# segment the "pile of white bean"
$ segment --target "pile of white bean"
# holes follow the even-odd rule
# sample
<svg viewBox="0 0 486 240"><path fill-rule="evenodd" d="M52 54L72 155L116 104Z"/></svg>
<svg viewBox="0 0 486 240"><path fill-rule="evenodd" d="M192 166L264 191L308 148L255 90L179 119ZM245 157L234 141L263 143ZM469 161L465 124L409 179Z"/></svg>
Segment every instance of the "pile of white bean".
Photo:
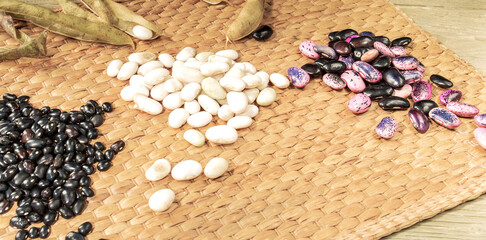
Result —
<svg viewBox="0 0 486 240"><path fill-rule="evenodd" d="M180 51L174 59L170 54L162 53L157 57L154 53L146 52L133 53L128 58L128 62L124 63L120 60L115 60L110 63L107 69L107 74L120 80L129 80L130 84L123 89L120 94L123 101L135 101L135 108L153 115L161 114L164 108L172 110L167 121L172 128L180 128L186 123L195 128L203 127L209 124L215 115L228 123L209 128L204 135L200 131L193 129L187 130L184 134L184 139L196 146L203 146L206 140L219 144L230 144L235 142L238 137L237 129L249 127L260 110L255 103L261 106L269 106L276 100L276 91L268 85L270 81L278 88L287 88L291 82L286 76L276 73L270 74L258 70L249 62L237 63L238 53L230 49L217 52L201 52L196 54L196 50L191 47L186 47ZM172 73L168 69L172 69Z"/></svg>
<svg viewBox="0 0 486 240"><path fill-rule="evenodd" d="M173 167L171 172L171 163L165 159L159 159L147 170L145 175L148 180L153 181L157 181L162 179L170 173L173 179L182 181L194 179L200 175L203 171L202 165L198 162L194 160L185 160L180 162ZM155 211L163 211L167 210L175 199L175 195L173 191L169 189L163 189L152 194L149 200L149 207ZM214 158L209 161L204 169L204 175L207 177L212 179L217 178L224 174L228 168L228 161L223 158Z"/></svg>

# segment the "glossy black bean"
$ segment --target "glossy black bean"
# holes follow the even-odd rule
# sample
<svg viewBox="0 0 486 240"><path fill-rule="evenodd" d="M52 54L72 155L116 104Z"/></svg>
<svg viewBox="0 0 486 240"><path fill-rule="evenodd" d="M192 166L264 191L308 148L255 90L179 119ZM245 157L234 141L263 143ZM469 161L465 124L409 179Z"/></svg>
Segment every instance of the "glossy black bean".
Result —
<svg viewBox="0 0 486 240"><path fill-rule="evenodd" d="M427 117L429 113L433 108L437 108L438 106L438 104L431 100L421 100L423 101L418 101L413 104L413 109L416 109L422 112L423 112Z"/></svg>
<svg viewBox="0 0 486 240"><path fill-rule="evenodd" d="M63 169L64 169L68 172L70 173L81 169L80 165L78 163L72 162L68 162L63 165Z"/></svg>
<svg viewBox="0 0 486 240"><path fill-rule="evenodd" d="M21 207L29 205L29 207L32 201L32 198L27 196L27 197L24 198L17 202L18 207Z"/></svg>
<svg viewBox="0 0 486 240"><path fill-rule="evenodd" d="M13 205L13 202L10 201L6 199L2 200L4 201L0 201L0 214L2 214L9 211Z"/></svg>
<svg viewBox="0 0 486 240"><path fill-rule="evenodd" d="M68 206L72 206L76 200L76 193L74 189L68 188L64 188L61 192L61 200L63 204Z"/></svg>
<svg viewBox="0 0 486 240"><path fill-rule="evenodd" d="M89 197L95 196L94 195L94 191L90 188L87 186L85 186L81 188L81 192L84 196Z"/></svg>
<svg viewBox="0 0 486 240"><path fill-rule="evenodd" d="M1 183L0 181L0 192L4 192L10 187L5 183Z"/></svg>
<svg viewBox="0 0 486 240"><path fill-rule="evenodd" d="M50 199L50 197L51 197L53 193L52 194L52 189L50 188L45 188L41 191L40 195L41 199L46 200Z"/></svg>
<svg viewBox="0 0 486 240"><path fill-rule="evenodd" d="M73 215L78 215L82 213L85 207L86 203L85 199L81 198L78 198L75 203L74 203L72 207L72 212L75 214Z"/></svg>
<svg viewBox="0 0 486 240"><path fill-rule="evenodd" d="M391 66L392 58L389 56L383 55L375 59L371 64L372 66L379 70L381 70L389 68Z"/></svg>
<svg viewBox="0 0 486 240"><path fill-rule="evenodd" d="M33 138L29 140L25 143L25 148L41 148L45 146L46 144L45 140L37 138Z"/></svg>
<svg viewBox="0 0 486 240"><path fill-rule="evenodd" d="M400 97L394 96L388 96L390 97L386 97L380 100L378 106L385 110L401 110L408 109L410 106L410 102L406 99Z"/></svg>
<svg viewBox="0 0 486 240"><path fill-rule="evenodd" d="M67 134L64 133L64 132L60 132L56 134L55 134L54 138L55 142L60 143L64 143L68 138Z"/></svg>
<svg viewBox="0 0 486 240"><path fill-rule="evenodd" d="M101 126L101 124L102 124L104 120L103 118L100 114L97 114L93 115L90 119L90 120L95 127Z"/></svg>
<svg viewBox="0 0 486 240"><path fill-rule="evenodd" d="M82 186L89 186L91 184L91 180L90 177L84 176L80 178L79 181L79 185Z"/></svg>
<svg viewBox="0 0 486 240"><path fill-rule="evenodd" d="M454 85L453 84L450 80L440 75L434 74L430 77L431 82L432 82L436 85L441 88L446 88L444 89L450 88Z"/></svg>
<svg viewBox="0 0 486 240"><path fill-rule="evenodd" d="M40 198L36 198L32 200L31 205L31 206L33 210L41 215L43 215L45 214L47 210L46 205Z"/></svg>
<svg viewBox="0 0 486 240"><path fill-rule="evenodd" d="M67 125L65 131L66 135L70 138L74 138L78 136L79 134L79 133L73 126L69 125Z"/></svg>
<svg viewBox="0 0 486 240"><path fill-rule="evenodd" d="M10 219L10 226L14 227L18 229L24 229L29 226L30 226L30 223L25 217L15 216Z"/></svg>
<svg viewBox="0 0 486 240"><path fill-rule="evenodd" d="M26 206L18 207L16 211L16 213L18 216L25 217L33 210L31 206L27 205Z"/></svg>
<svg viewBox="0 0 486 240"><path fill-rule="evenodd" d="M12 153L6 153L3 157L3 161L9 165L13 165L19 163L19 159L16 154Z"/></svg>
<svg viewBox="0 0 486 240"><path fill-rule="evenodd" d="M84 170L84 166L85 166L84 164L80 171L78 170L73 172L69 175L69 179L79 180L82 177L87 175Z"/></svg>
<svg viewBox="0 0 486 240"><path fill-rule="evenodd" d="M55 189L54 187L53 194L53 198L58 199L60 199L62 188L60 187L56 187Z"/></svg>
<svg viewBox="0 0 486 240"><path fill-rule="evenodd" d="M27 158L27 150L26 152L25 148L21 147L15 147L14 150L14 152L19 159L23 159L22 160Z"/></svg>
<svg viewBox="0 0 486 240"><path fill-rule="evenodd" d="M311 77L316 78L314 77L319 77L323 74L322 71L322 70L317 64L313 63L308 63L304 65L301 68L308 73Z"/></svg>
<svg viewBox="0 0 486 240"><path fill-rule="evenodd" d="M55 223L58 219L58 212L56 211L51 210L46 214L44 215L43 222L45 225L49 226Z"/></svg>
<svg viewBox="0 0 486 240"><path fill-rule="evenodd" d="M93 139L99 138L98 137L98 130L95 128L91 128L93 129L89 129L86 135L88 137L86 138Z"/></svg>
<svg viewBox="0 0 486 240"><path fill-rule="evenodd" d="M52 186L55 187L62 186L65 182L65 180L59 177L57 178L52 182Z"/></svg>
<svg viewBox="0 0 486 240"><path fill-rule="evenodd" d="M4 100L9 101L13 101L17 99L17 96L15 94L11 93L6 93L2 96Z"/></svg>
<svg viewBox="0 0 486 240"><path fill-rule="evenodd" d="M339 35L342 40L346 40L346 38L348 38L350 36L354 35L358 35L358 32L353 29L345 29L341 31L336 34Z"/></svg>
<svg viewBox="0 0 486 240"><path fill-rule="evenodd" d="M328 36L329 40L332 41L337 41L341 40L340 35L338 35L339 31L335 31L328 34Z"/></svg>
<svg viewBox="0 0 486 240"><path fill-rule="evenodd" d="M13 178L10 182L12 184L17 187L21 185L23 181L29 177L31 175L25 172L18 172Z"/></svg>
<svg viewBox="0 0 486 240"><path fill-rule="evenodd" d="M40 158L37 162L37 164L43 165L41 164L47 165L51 164L53 162L54 158L54 156L50 154L46 154L41 157Z"/></svg>
<svg viewBox="0 0 486 240"><path fill-rule="evenodd" d="M13 166L9 166L1 175L3 175L0 178L4 181L6 182L9 181L15 177L18 172L18 171L17 167Z"/></svg>
<svg viewBox="0 0 486 240"><path fill-rule="evenodd" d="M67 140L65 144L65 151L68 152L74 152L75 150L75 143L76 143L74 139L71 138Z"/></svg>
<svg viewBox="0 0 486 240"><path fill-rule="evenodd" d="M16 234L14 239L17 240L26 240L28 238L29 234L27 230L21 230L16 233L18 234Z"/></svg>
<svg viewBox="0 0 486 240"><path fill-rule="evenodd" d="M30 196L34 198L41 198L41 189L38 187L36 186L31 189L30 190Z"/></svg>
<svg viewBox="0 0 486 240"><path fill-rule="evenodd" d="M346 56L350 55L352 52L352 48L350 44L347 42L342 40L337 42L336 42L333 47L334 49L339 55Z"/></svg>
<svg viewBox="0 0 486 240"><path fill-rule="evenodd" d="M28 159L34 161L38 160L42 155L43 153L43 151L39 149L33 149L35 150L31 150L30 154L28 155Z"/></svg>
<svg viewBox="0 0 486 240"><path fill-rule="evenodd" d="M355 61L360 61L362 56L367 52L373 49L372 47L361 47L354 49L352 53L352 56Z"/></svg>
<svg viewBox="0 0 486 240"><path fill-rule="evenodd" d="M96 162L96 158L95 160L94 156L90 156L86 158L85 164L91 165L95 163Z"/></svg>
<svg viewBox="0 0 486 240"><path fill-rule="evenodd" d="M50 186L50 184L49 180L45 179L40 179L37 185L39 188L44 188Z"/></svg>
<svg viewBox="0 0 486 240"><path fill-rule="evenodd" d="M40 237L39 236L39 229L36 227L31 227L28 232L29 232L29 238L33 238L32 239Z"/></svg>
<svg viewBox="0 0 486 240"><path fill-rule="evenodd" d="M96 108L97 107L99 107L99 104L94 100L88 100L87 102L87 106L88 104L91 105Z"/></svg>
<svg viewBox="0 0 486 240"><path fill-rule="evenodd" d="M413 40L409 37L402 37L400 38L394 39L391 43L392 46L405 46L409 45L409 43Z"/></svg>
<svg viewBox="0 0 486 240"><path fill-rule="evenodd" d="M362 47L373 47L373 43L374 41L371 37L367 36L362 36L355 38L351 39L351 40L349 43L354 49Z"/></svg>
<svg viewBox="0 0 486 240"><path fill-rule="evenodd" d="M121 140L119 140L117 141L110 146L110 150L111 149L116 153L117 153L123 150L125 146L125 142Z"/></svg>
<svg viewBox="0 0 486 240"><path fill-rule="evenodd" d="M51 231L49 226L48 225L44 225L40 228L39 232L39 236L41 239L45 239L45 238L49 237Z"/></svg>
<svg viewBox="0 0 486 240"><path fill-rule="evenodd" d="M91 232L93 228L92 224L89 222L85 222L78 227L78 232L84 236L87 236L90 232L91 234Z"/></svg>
<svg viewBox="0 0 486 240"><path fill-rule="evenodd" d="M255 40L260 41L265 41L270 38L273 33L273 29L269 26L268 25L264 25L253 32L251 35ZM110 111L106 111L104 108L104 103L103 105L103 110L106 112L112 112Z"/></svg>
<svg viewBox="0 0 486 240"><path fill-rule="evenodd" d="M57 154L54 158L54 159L52 163L52 167L53 166L57 168L61 167L64 162L63 156L61 154Z"/></svg>
<svg viewBox="0 0 486 240"><path fill-rule="evenodd" d="M100 171L107 171L112 165L110 161L100 161L97 165L97 169Z"/></svg>
<svg viewBox="0 0 486 240"><path fill-rule="evenodd" d="M69 219L73 217L74 217L74 213L73 212L69 207L65 206L61 206L58 210L59 211L59 215L65 219Z"/></svg>
<svg viewBox="0 0 486 240"><path fill-rule="evenodd" d="M386 83L393 88L399 88L403 87L404 84L405 86L406 81L404 76L395 68L387 68L382 74L382 78L384 81Z"/></svg>
<svg viewBox="0 0 486 240"><path fill-rule="evenodd" d="M110 161L114 158L114 156L115 152L113 150L109 149L105 151L104 156L105 160Z"/></svg>
<svg viewBox="0 0 486 240"><path fill-rule="evenodd" d="M48 208L51 210L55 210L59 209L59 208L61 205L62 204L60 199L51 199L48 203Z"/></svg>
<svg viewBox="0 0 486 240"><path fill-rule="evenodd" d="M104 144L103 144L100 142L95 142L93 145L93 146L95 149L96 150L102 151L106 149L105 148Z"/></svg>
<svg viewBox="0 0 486 240"><path fill-rule="evenodd" d="M72 232L72 231L70 232L66 235L65 240L84 240L85 238L80 234L76 232Z"/></svg>
<svg viewBox="0 0 486 240"><path fill-rule="evenodd" d="M86 175L90 175L94 173L95 170L93 166L89 165L84 165L83 164L82 169L84 173L85 171Z"/></svg>
<svg viewBox="0 0 486 240"><path fill-rule="evenodd" d="M72 111L70 112L69 113L71 122L75 123L79 123L85 120L85 118L84 114L81 113L83 112L77 111Z"/></svg>
<svg viewBox="0 0 486 240"><path fill-rule="evenodd" d="M19 189L18 189L14 191L13 191L9 194L7 195L7 199L10 201L18 201L24 196L24 192Z"/></svg>
<svg viewBox="0 0 486 240"><path fill-rule="evenodd" d="M79 185L78 181L73 179L69 179L64 183L64 187L67 188L77 188Z"/></svg>
<svg viewBox="0 0 486 240"><path fill-rule="evenodd" d="M112 104L108 102L104 102L102 105L102 108L104 112L108 112L108 113L113 111L113 109ZM263 29L266 26L262 26Z"/></svg>
<svg viewBox="0 0 486 240"><path fill-rule="evenodd" d="M322 68L325 72L330 73L334 73L339 74L345 71L346 69L346 65L344 62L338 61L330 61L323 64Z"/></svg>
<svg viewBox="0 0 486 240"><path fill-rule="evenodd" d="M94 155L97 161L99 162L104 160L104 155L100 150L96 150L95 153L95 155Z"/></svg>
<svg viewBox="0 0 486 240"><path fill-rule="evenodd" d="M40 214L36 212L31 212L26 216L28 217L26 217L28 221L32 223L36 223L41 222L42 219Z"/></svg>
<svg viewBox="0 0 486 240"><path fill-rule="evenodd" d="M75 156L75 161L76 163L81 164L85 162L86 161L86 157L85 154L78 152Z"/></svg>
<svg viewBox="0 0 486 240"><path fill-rule="evenodd" d="M373 85L366 87L363 92L363 94L367 95L369 97L373 100L381 98L390 96L392 95L394 90L393 89L392 87L385 85Z"/></svg>
<svg viewBox="0 0 486 240"><path fill-rule="evenodd" d="M384 36L376 36L372 38L374 39L372 40L376 41L381 42L388 46L392 45L391 44L390 39L388 37Z"/></svg>
<svg viewBox="0 0 486 240"><path fill-rule="evenodd" d="M50 166L47 171L46 174L46 179L52 182L53 181L58 177L58 171L54 166Z"/></svg>

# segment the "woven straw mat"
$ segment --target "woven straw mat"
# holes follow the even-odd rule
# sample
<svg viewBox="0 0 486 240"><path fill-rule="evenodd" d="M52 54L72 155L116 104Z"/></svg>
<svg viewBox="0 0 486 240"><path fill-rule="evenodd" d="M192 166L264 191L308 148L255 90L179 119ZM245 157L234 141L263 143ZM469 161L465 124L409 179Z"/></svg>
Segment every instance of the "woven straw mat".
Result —
<svg viewBox="0 0 486 240"><path fill-rule="evenodd" d="M164 36L156 40L137 42L137 49L77 41L50 33L48 39L49 58L0 62L1 92L32 95L31 102L37 107L47 105L65 110L77 109L89 99L112 102L115 108L100 129L100 141L109 144L119 139L126 141L127 148L115 157L113 167L107 172L96 172L92 177L95 193L83 214L70 220L60 219L52 228L51 239L60 239L86 221L94 223L94 231L87 239L298 239L376 239L409 226L486 192L486 150L478 146L473 136L475 125L472 119L462 119L463 124L455 130L448 130L434 123L426 134L419 134L412 126L405 111L383 111L374 102L369 112L356 116L347 109L347 102L355 94L346 90L338 91L332 90L317 79L303 89L277 89L277 101L268 107L262 107L250 128L240 130L237 143L223 146L210 144L197 148L183 140L183 132L190 128L187 124L180 129L171 129L167 123L169 110L155 117L133 109L133 104L120 99L119 93L128 82L109 77L104 73L108 63L114 59L127 60L127 56L134 51L167 52L174 55L185 46L193 46L199 51L217 51L225 48L224 31L244 1L240 0L231 4L211 5L201 1L150 1L136 0L122 3L164 29ZM271 25L276 33L265 43L246 38L228 46L239 51L241 61L249 61L262 71L285 73L288 67L299 66L313 61L299 54L298 45L304 39L327 45L327 33L352 27L359 31L367 30L392 38L412 36L411 53L426 66L425 79L429 79L430 74L440 74L452 80L464 94L463 101L478 106L481 111L486 111L486 89L483 76L415 24L386 0L275 1L266 2L263 23ZM174 165L182 160L193 159L205 165L212 157L222 157L230 161L229 171L214 181L202 176L190 181L174 181L170 176L156 183L145 180L144 173L155 159L166 158ZM156 213L148 208L148 199L153 192L168 187L176 193L175 202L168 211ZM390 140L380 139L373 129L384 116L393 116L399 123L398 133ZM0 217L0 239L12 239L17 230L7 225L14 213L13 209ZM4 44L13 47L16 42L1 31L0 37ZM24 30L35 35L43 30L29 25ZM442 90L434 87L432 98L436 99ZM215 118L210 126L224 123Z"/></svg>

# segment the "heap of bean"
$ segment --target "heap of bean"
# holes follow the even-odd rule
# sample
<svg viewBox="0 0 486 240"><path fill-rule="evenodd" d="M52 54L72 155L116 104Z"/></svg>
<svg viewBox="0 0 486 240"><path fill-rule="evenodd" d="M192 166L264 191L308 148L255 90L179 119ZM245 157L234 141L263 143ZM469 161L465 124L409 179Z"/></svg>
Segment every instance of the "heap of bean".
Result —
<svg viewBox="0 0 486 240"><path fill-rule="evenodd" d="M124 141L117 141L105 152L105 147L100 141L91 146L90 141L97 138L99 134L97 129L104 121L104 113L113 111L110 103L104 103L100 105L91 99L77 111L68 112L46 106L39 109L33 107L29 102L29 96L17 96L13 94L6 93L0 103L0 214L7 212L12 208L14 202L17 202L16 216L11 218L10 225L21 230L16 235L15 240L22 240L28 238L47 238L50 233L50 227L58 220L58 216L68 219L81 214L86 206L88 197L92 197L94 193L90 186L91 182L89 175L93 174L95 170L93 164L97 163L96 168L100 171L108 170L115 155L124 148ZM39 228L35 227L26 230L30 225L43 222L43 226Z"/></svg>
<svg viewBox="0 0 486 240"><path fill-rule="evenodd" d="M398 38L392 41L384 36L376 36L372 33L367 31L359 33L352 29L332 32L328 36L330 41L327 45L319 45L312 41L304 41L299 45L300 53L316 61L306 64L301 67L292 67L288 69L287 74L294 86L300 88L305 87L309 82L311 77L322 77L324 83L333 89L339 90L346 88L357 94L348 101L348 109L357 115L368 111L373 100L379 100L378 106L385 110L404 110L410 108L410 102L406 99L411 97L414 103L413 108L408 114L414 128L421 133L425 133L429 127L429 118L441 125L450 129L456 128L461 123L458 117L474 117L479 111L475 106L459 102L462 96L460 90L452 89L444 91L439 97L440 102L448 108L439 108L437 103L431 100L432 94L431 84L423 79L424 66L414 57L408 55L406 48L413 39L406 37ZM377 134L384 138L391 138L395 133L398 127L397 121L390 117L385 117L378 125L376 129ZM430 81L440 88L451 88L454 83L442 76L434 74L430 76ZM485 130L480 129L475 131L476 139L486 145ZM478 125L485 123L486 116L480 114L475 118Z"/></svg>
<svg viewBox="0 0 486 240"><path fill-rule="evenodd" d="M227 125L220 125L209 128L204 135L200 131L193 129L187 130L184 134L184 139L196 146L203 146L206 140L218 144L230 144L235 142L238 137L237 129L249 127L260 110L255 102L260 106L269 106L276 100L276 93L274 89L268 86L270 80L277 88L287 88L291 82L284 75L275 73L269 76L266 72L259 71L249 62L237 63L238 53L234 50L223 50L215 53L209 52L196 53L195 49L191 47L186 47L179 52L174 59L170 54L162 53L157 57L154 53L146 52L133 53L128 58L128 62L124 63L120 60L114 60L108 65L107 74L120 80L129 80L130 84L122 89L120 94L123 101L135 101L135 108L153 115L161 114L164 108L172 111L168 119L169 126L173 128L180 128L187 122L192 128L200 128L209 124L216 115L222 120L227 121Z"/></svg>

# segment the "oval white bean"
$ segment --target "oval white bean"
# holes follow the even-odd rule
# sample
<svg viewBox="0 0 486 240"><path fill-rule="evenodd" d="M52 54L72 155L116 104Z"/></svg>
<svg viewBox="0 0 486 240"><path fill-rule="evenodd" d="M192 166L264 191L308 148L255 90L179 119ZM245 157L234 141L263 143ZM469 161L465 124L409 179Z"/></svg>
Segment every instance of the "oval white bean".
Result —
<svg viewBox="0 0 486 240"><path fill-rule="evenodd" d="M239 115L241 116L236 116L227 121L227 125L236 129L240 129L249 127L252 123L253 121L251 117L247 116L243 116Z"/></svg>
<svg viewBox="0 0 486 240"><path fill-rule="evenodd" d="M152 61L156 59L156 55L154 53L148 52L136 52L138 53L133 53L129 55L128 59L129 61L137 63L138 65L142 65L150 61Z"/></svg>
<svg viewBox="0 0 486 240"><path fill-rule="evenodd" d="M139 94L134 95L135 108L136 108L149 114L154 115L160 114L163 110L162 106L159 102L155 100Z"/></svg>
<svg viewBox="0 0 486 240"><path fill-rule="evenodd" d="M125 101L133 101L135 95L139 94L144 96L148 96L149 95L149 91L148 88L142 85L131 85L124 87L120 93L121 98Z"/></svg>
<svg viewBox="0 0 486 240"><path fill-rule="evenodd" d="M251 104L255 101L258 96L260 91L256 88L250 88L252 89L248 89L244 91L243 92L247 95L248 99L248 103Z"/></svg>
<svg viewBox="0 0 486 240"><path fill-rule="evenodd" d="M164 82L153 87L150 91L150 96L154 99L158 101L162 101L165 97L169 95L169 91L168 93L164 88Z"/></svg>
<svg viewBox="0 0 486 240"><path fill-rule="evenodd" d="M230 68L228 64L220 62L207 62L203 64L200 69L202 74L206 76L210 76L227 72Z"/></svg>
<svg viewBox="0 0 486 240"><path fill-rule="evenodd" d="M200 163L196 161L192 160L185 160L178 163L178 164L174 166L171 173L172 177L176 180L190 180L195 178L199 176L202 172L202 167Z"/></svg>
<svg viewBox="0 0 486 240"><path fill-rule="evenodd" d="M176 108L178 109L175 109L169 114L168 121L170 127L175 128L179 128L185 124L187 120L190 115L185 109L181 108Z"/></svg>
<svg viewBox="0 0 486 240"><path fill-rule="evenodd" d="M217 101L216 101L206 95L202 94L197 97L198 101L202 109L204 109L204 110L212 115L217 115L219 107L220 107Z"/></svg>
<svg viewBox="0 0 486 240"><path fill-rule="evenodd" d="M204 78L204 76L199 70L182 66L183 67L177 68L173 67L173 76L183 83L193 83L191 82L200 83Z"/></svg>
<svg viewBox="0 0 486 240"><path fill-rule="evenodd" d="M256 75L247 75L242 78L243 82L245 82L246 86L246 88L255 88L259 86L262 82L262 80Z"/></svg>
<svg viewBox="0 0 486 240"><path fill-rule="evenodd" d="M260 85L256 87L260 90L261 90L267 87L268 87L269 80L269 76L268 73L261 71L260 71L255 74L256 75L259 77L260 77L261 81Z"/></svg>
<svg viewBox="0 0 486 240"><path fill-rule="evenodd" d="M190 115L186 122L191 126L195 128L203 127L207 125L211 122L212 118L212 116L210 113L203 111Z"/></svg>
<svg viewBox="0 0 486 240"><path fill-rule="evenodd" d="M162 179L167 176L170 172L171 168L171 166L170 162L165 159L157 159L153 164L145 173L145 176L148 180L153 181L157 181Z"/></svg>
<svg viewBox="0 0 486 240"><path fill-rule="evenodd" d="M209 57L210 56L215 54L212 52L200 52L202 53L198 53L195 57L198 61L205 62L207 62Z"/></svg>
<svg viewBox="0 0 486 240"><path fill-rule="evenodd" d="M246 108L245 112L239 114L236 116L247 116L252 118L256 116L258 114L259 110L258 106L254 105L248 105L247 110Z"/></svg>
<svg viewBox="0 0 486 240"><path fill-rule="evenodd" d="M241 113L245 111L248 105L248 97L242 92L229 92L227 95L227 101L231 111L236 114L237 114Z"/></svg>
<svg viewBox="0 0 486 240"><path fill-rule="evenodd" d="M185 132L183 138L188 142L193 145L197 147L200 147L204 145L205 143L205 137L201 132L194 129L190 129L186 131Z"/></svg>
<svg viewBox="0 0 486 240"><path fill-rule="evenodd" d="M132 76L129 81L129 85L140 85L144 86L148 88L151 88L152 86L153 85L149 85L145 84L144 79L144 77L140 75L136 74Z"/></svg>
<svg viewBox="0 0 486 240"><path fill-rule="evenodd" d="M172 69L172 73L173 77L175 75L174 73L181 70L182 68L183 66L184 68L184 62L176 60L173 64Z"/></svg>
<svg viewBox="0 0 486 240"><path fill-rule="evenodd" d="M165 68L172 68L173 65L175 61L174 57L171 55L167 53L163 53L158 56L159 61L162 63Z"/></svg>
<svg viewBox="0 0 486 240"><path fill-rule="evenodd" d="M275 101L276 97L276 93L274 89L272 88L266 88L262 90L258 96L257 100L256 100L259 105L262 106L268 106L272 104Z"/></svg>
<svg viewBox="0 0 486 240"><path fill-rule="evenodd" d="M157 68L162 68L164 67L162 63L159 61L151 61L141 65L138 69L137 74L144 76L144 75L153 70Z"/></svg>
<svg viewBox="0 0 486 240"><path fill-rule="evenodd" d="M149 29L143 26L139 25L135 25L132 30L133 35L137 38L143 40L148 40L152 38L153 36L153 32Z"/></svg>
<svg viewBox="0 0 486 240"><path fill-rule="evenodd" d="M287 88L290 84L290 80L285 76L281 74L277 73L272 73L270 76L270 80L274 86L278 87L279 88Z"/></svg>
<svg viewBox="0 0 486 240"><path fill-rule="evenodd" d="M216 55L212 55L208 57L208 61L206 62L210 63L214 63L218 62L221 63L225 63L229 66L233 65L232 64L232 60L226 57Z"/></svg>
<svg viewBox="0 0 486 240"><path fill-rule="evenodd" d="M189 83L182 88L181 93L181 98L186 101L191 101L195 99L198 96L201 91L201 85L198 83Z"/></svg>
<svg viewBox="0 0 486 240"><path fill-rule="evenodd" d="M225 173L228 168L229 165L227 160L223 158L212 158L207 164L204 169L204 172L205 176L212 179L217 178L221 176Z"/></svg>
<svg viewBox="0 0 486 240"><path fill-rule="evenodd" d="M163 106L168 109L173 109L180 108L184 103L180 96L180 92L173 92L175 93L171 93L164 98L162 102Z"/></svg>
<svg viewBox="0 0 486 240"><path fill-rule="evenodd" d="M225 99L221 99L215 100L221 105L219 106L223 105L227 105L227 101L226 98Z"/></svg>
<svg viewBox="0 0 486 240"><path fill-rule="evenodd" d="M151 85L151 86L164 82L170 74L170 73L167 69L161 68L156 68L149 72L144 75L144 83L147 85Z"/></svg>
<svg viewBox="0 0 486 240"><path fill-rule="evenodd" d="M226 49L228 50L223 50L216 52L216 55L221 56L228 58L232 60L236 60L238 58L238 54L237 51L236 51L232 49Z"/></svg>
<svg viewBox="0 0 486 240"><path fill-rule="evenodd" d="M164 88L167 92L171 93L173 92L180 91L183 87L182 83L177 80L178 79L173 78L169 78L162 84L164 84Z"/></svg>
<svg viewBox="0 0 486 240"><path fill-rule="evenodd" d="M117 78L120 80L127 80L131 77L136 73L138 68L138 64L134 62L128 62L124 64L123 64L120 69L117 75Z"/></svg>
<svg viewBox="0 0 486 240"><path fill-rule="evenodd" d="M169 189L163 189L158 191L151 195L149 199L149 207L154 211L164 211L168 209L173 202L175 198L175 195L173 191Z"/></svg>
<svg viewBox="0 0 486 240"><path fill-rule="evenodd" d="M254 74L257 72L256 67L252 64L248 62L243 62L242 65L243 63L245 67L245 71L249 73Z"/></svg>
<svg viewBox="0 0 486 240"><path fill-rule="evenodd" d="M224 121L228 121L230 119L234 116L234 114L230 109L229 105L226 104L221 106L218 111L218 117Z"/></svg>
<svg viewBox="0 0 486 240"><path fill-rule="evenodd" d="M230 144L236 142L238 135L237 131L233 128L229 126L225 125L220 125L209 128L206 132L205 135L208 141L218 144Z"/></svg>
<svg viewBox="0 0 486 240"><path fill-rule="evenodd" d="M193 101L185 102L184 105L184 109L190 114L194 114L200 111L200 108L201 110L199 103L195 100L191 100Z"/></svg>
<svg viewBox="0 0 486 240"><path fill-rule="evenodd" d="M242 78L245 76L245 71L241 69L238 64L233 65L228 72L226 72L224 76L226 77L233 78L241 79ZM244 68L244 65L243 66Z"/></svg>
<svg viewBox="0 0 486 240"><path fill-rule="evenodd" d="M184 61L184 66L186 67L195 69L200 70L201 66L205 63L203 62L201 62L194 58L192 58L188 59L185 63ZM193 59L195 60L192 60Z"/></svg>
<svg viewBox="0 0 486 240"><path fill-rule="evenodd" d="M196 50L194 48L190 47L185 47L176 55L176 59L180 61L185 61L190 58L195 56L196 54Z"/></svg>
<svg viewBox="0 0 486 240"><path fill-rule="evenodd" d="M121 67L122 67L123 63L122 61L117 59L110 62L107 68L107 75L111 77L115 77L117 76L119 72Z"/></svg>
<svg viewBox="0 0 486 240"><path fill-rule="evenodd" d="M245 89L246 85L242 80L238 78L230 77L224 76L226 77L221 78L219 82L222 87L230 91L241 91Z"/></svg>
<svg viewBox="0 0 486 240"><path fill-rule="evenodd" d="M214 99L222 99L226 98L226 92L223 88L219 83L218 81L213 78L209 77L203 80L201 84L203 90L205 94Z"/></svg>

